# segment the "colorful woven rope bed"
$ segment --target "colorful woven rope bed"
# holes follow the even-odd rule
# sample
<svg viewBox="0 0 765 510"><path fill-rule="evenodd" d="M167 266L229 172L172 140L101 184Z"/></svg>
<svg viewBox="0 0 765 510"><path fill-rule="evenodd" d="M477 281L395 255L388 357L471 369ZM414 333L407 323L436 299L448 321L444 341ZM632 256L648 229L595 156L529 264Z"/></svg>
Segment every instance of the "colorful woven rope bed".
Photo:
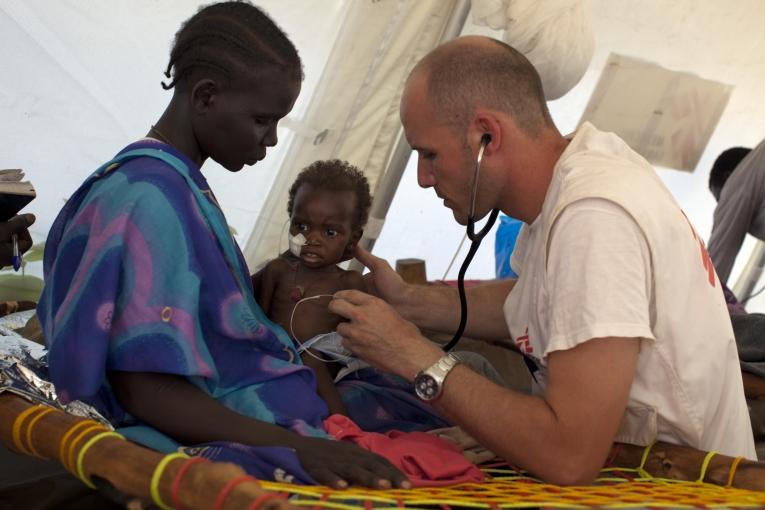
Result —
<svg viewBox="0 0 765 510"><path fill-rule="evenodd" d="M732 486L765 487L765 464L669 445L656 445L653 450L626 446L612 452L611 462L629 466L604 468L595 484L590 486L562 487L543 483L503 463L490 463L482 466L489 478L485 483L404 490L375 490L355 488L336 490L320 486L307 486L261 481L248 476L237 466L211 462L178 454L163 455L131 443L99 423L74 416L48 406L34 405L15 395L0 394L0 442L20 453L57 460L90 487L109 486L142 502L152 502L160 508L273 510L300 507L323 509L370 509L375 508L440 509L493 509L538 507L559 508L630 508L641 507L748 508L765 506L765 492L738 488ZM689 459L697 466L694 476L677 469ZM674 474L689 481L659 477L658 473Z"/></svg>
<svg viewBox="0 0 765 510"><path fill-rule="evenodd" d="M704 483L639 477L637 470L616 468L604 470L595 485L566 487L546 484L504 465L485 466L484 471L492 477L489 481L479 484L468 484L446 487L380 491L353 488L342 491L333 490L325 487L309 487L261 481L262 488L288 496L291 504L303 507L352 510L388 507L413 509L438 508L445 510L460 508L491 509L545 507L552 508L633 508L637 507L670 508L687 507L700 508L765 507L765 493Z"/></svg>

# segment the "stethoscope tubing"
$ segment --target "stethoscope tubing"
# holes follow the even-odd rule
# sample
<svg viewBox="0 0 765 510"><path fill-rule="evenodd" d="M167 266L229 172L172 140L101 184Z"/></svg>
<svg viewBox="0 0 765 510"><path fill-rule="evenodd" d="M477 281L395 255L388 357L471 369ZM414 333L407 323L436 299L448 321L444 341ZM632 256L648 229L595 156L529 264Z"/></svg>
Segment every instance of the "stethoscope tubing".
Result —
<svg viewBox="0 0 765 510"><path fill-rule="evenodd" d="M464 278L467 270L483 240L492 228L499 214L499 209L493 209L490 214L486 224L477 232L475 232L475 206L480 169L485 148L489 141L488 137L483 137L476 160L474 173L470 212L467 223L467 236L471 241L471 245L458 273L458 290L460 301L461 316L459 325L453 337L442 349L447 352L454 348L460 340L464 332L467 320L467 302L464 284Z"/></svg>

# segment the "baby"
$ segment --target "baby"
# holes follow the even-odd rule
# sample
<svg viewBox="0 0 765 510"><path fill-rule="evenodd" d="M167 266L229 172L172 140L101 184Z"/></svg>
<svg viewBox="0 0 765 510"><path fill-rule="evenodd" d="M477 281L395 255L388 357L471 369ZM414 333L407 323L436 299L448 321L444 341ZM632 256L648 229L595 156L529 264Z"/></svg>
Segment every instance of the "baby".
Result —
<svg viewBox="0 0 765 510"><path fill-rule="evenodd" d="M290 249L271 261L252 277L256 299L268 317L280 325L301 345L316 336L334 331L341 318L326 311L331 294L344 289L364 289L361 272L342 270L336 264L352 258L355 246L361 237L371 203L367 178L355 167L338 159L314 162L299 174L289 191L288 212L290 216ZM341 398L334 384L334 377L339 369L338 363L326 363L327 356L312 350L300 354L304 362L316 371L318 392L328 405L330 414L346 414Z"/></svg>

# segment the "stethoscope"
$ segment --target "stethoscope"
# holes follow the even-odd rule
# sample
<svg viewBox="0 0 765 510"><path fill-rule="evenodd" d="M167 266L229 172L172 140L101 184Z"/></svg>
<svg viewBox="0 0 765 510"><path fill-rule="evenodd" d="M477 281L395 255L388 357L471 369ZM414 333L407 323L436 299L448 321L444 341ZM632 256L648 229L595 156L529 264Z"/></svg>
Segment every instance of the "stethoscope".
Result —
<svg viewBox="0 0 765 510"><path fill-rule="evenodd" d="M477 232L475 232L475 205L481 164L484 151L486 147L491 141L491 136L488 134L484 134L481 139L481 143L476 160L473 180L472 193L470 212L467 223L467 237L471 240L471 245L458 273L458 290L460 299L461 317L458 328L454 336L443 348L444 351L448 351L455 347L462 337L467 321L467 302L464 285L464 279L467 269L485 236L487 235L493 226L499 214L499 209L493 209L490 214L486 224Z"/></svg>

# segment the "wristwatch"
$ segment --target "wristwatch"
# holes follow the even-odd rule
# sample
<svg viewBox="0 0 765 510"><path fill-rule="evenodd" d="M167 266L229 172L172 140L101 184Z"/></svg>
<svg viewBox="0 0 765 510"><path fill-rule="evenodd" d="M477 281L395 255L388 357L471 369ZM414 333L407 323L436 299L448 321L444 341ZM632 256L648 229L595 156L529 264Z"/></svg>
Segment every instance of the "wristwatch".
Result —
<svg viewBox="0 0 765 510"><path fill-rule="evenodd" d="M442 392L444 381L447 376L450 372L460 361L458 357L448 352L434 364L430 367L418 373L414 380L414 386L416 395L422 400L427 401L432 401L439 397Z"/></svg>

